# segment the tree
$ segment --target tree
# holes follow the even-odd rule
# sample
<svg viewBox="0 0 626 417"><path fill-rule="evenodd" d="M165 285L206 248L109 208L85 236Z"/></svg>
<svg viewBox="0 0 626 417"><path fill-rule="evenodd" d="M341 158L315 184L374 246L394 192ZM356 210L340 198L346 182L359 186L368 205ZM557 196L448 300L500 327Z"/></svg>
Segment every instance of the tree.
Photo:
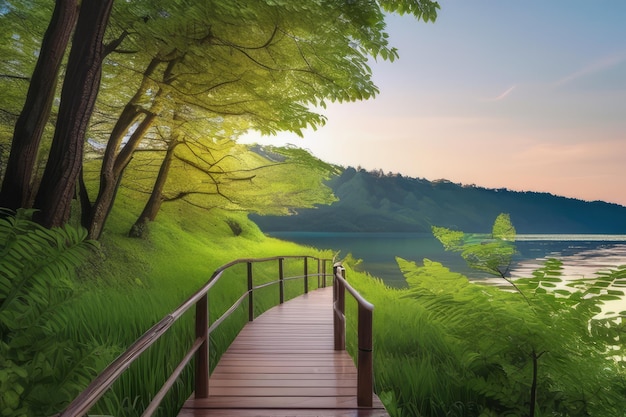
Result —
<svg viewBox="0 0 626 417"><path fill-rule="evenodd" d="M35 200L35 207L41 210L37 218L45 225L61 224L67 219L83 152L83 143L99 86L101 63L106 55L103 100L99 102L96 113L100 118L91 124L92 132L103 131L116 118L120 123L111 130L114 139L102 167L116 167L117 179L104 169L102 177L107 181L101 203L97 198L90 219L90 236L99 237L130 154L137 148L133 145L124 151L116 139L134 136L136 145L150 130L155 120L169 117L184 104L205 111L208 117L246 117L249 127L268 134L283 130L299 131L305 127L322 125L324 117L310 110L310 106L323 106L326 101L360 100L370 98L377 92L367 62L370 57L394 60L397 51L388 45L383 12L409 13L426 21L435 20L438 3L427 0L398 2L390 1L359 3L341 1L294 3L269 3L259 0L242 5L224 1L182 0L178 2L164 1L122 2L116 5L108 31L113 40L105 50L102 43L112 3L84 3L80 13L63 86L58 122L43 179ZM111 103L117 103L128 91L128 85L136 85L135 94L127 95L127 109L118 117L112 117ZM82 49L86 58L83 66L73 51ZM146 83L135 84L136 74L143 74Z"/></svg>
<svg viewBox="0 0 626 417"><path fill-rule="evenodd" d="M25 103L18 119L15 124L10 154L0 192L0 206L14 210L21 207L29 207L29 199L33 197L32 188L33 175L41 139L49 116L56 90L57 80L63 57L78 16L78 0L58 0L56 4L48 29L44 35L37 63L33 72Z"/></svg>
<svg viewBox="0 0 626 417"><path fill-rule="evenodd" d="M125 106L110 135L106 147L101 168L99 192L93 205L82 208L87 212L84 216L83 226L87 228L91 237L96 238L100 237L120 184L123 172L132 158L133 153L139 146L145 134L150 128L156 119L159 109L158 97L162 94L162 90L157 90L155 102L149 109L142 108L138 103L154 84L151 80L157 67L161 63L157 60L153 60L145 71L141 86L129 103ZM174 63L170 62L163 75L164 80L167 84L169 70ZM84 186L82 190L83 195L88 194ZM122 144L124 138L129 138L123 146Z"/></svg>
<svg viewBox="0 0 626 417"><path fill-rule="evenodd" d="M165 152L166 156L160 166L151 190L138 188L149 181L133 180L134 190L150 194L142 213L129 232L129 236L140 237L146 232L148 223L154 220L162 203L182 200L191 205L208 210L216 209L260 213L275 213L288 214L302 207L308 207L334 201L331 189L322 183L337 171L333 166L320 162L305 151L295 148L254 147L250 149L227 139L218 140L209 148L202 143L180 139L171 143ZM141 152L134 162L146 173L151 171L150 165L151 157L141 158L147 152ZM141 169L135 166L135 172ZM167 172L172 178L166 178Z"/></svg>
<svg viewBox="0 0 626 417"><path fill-rule="evenodd" d="M136 18L135 35L129 36L124 43L145 46L135 49L151 53L151 59L137 59L134 63L149 62L142 81L112 131L103 160L100 187L87 227L95 239L100 235L131 154L141 145L141 134L148 135L150 126L167 124L171 114L204 113L205 118L219 118L227 131L229 122L238 125L245 119L247 127L271 134L283 129L300 133L304 127L323 125L324 118L307 108L308 104L319 105L325 100L341 101L369 98L377 92L366 63L368 55L393 59L397 52L388 46L385 38L383 17L376 4L356 14L354 8L342 3L331 7L327 4L309 4L301 8L293 4L280 6L258 2L248 3L244 9L216 1L210 9L194 0L177 4L163 4L161 12L142 21ZM315 22L334 22L341 13L345 14L345 24L340 27L330 25L321 35ZM433 16L423 10L414 12L420 16ZM155 72L159 66L166 66L158 76ZM366 28L375 21L374 32ZM122 144L124 136L132 138ZM246 20L242 15L255 16ZM184 5L185 15L179 12Z"/></svg>
<svg viewBox="0 0 626 417"><path fill-rule="evenodd" d="M102 42L113 2L113 0L103 0L95 2L84 2L81 7L69 57L61 98L57 125L50 152L39 190L35 199L34 207L40 210L35 217L43 226L50 227L63 225L69 219L71 202L75 195L77 180L83 161L83 146L86 131L99 89L104 46Z"/></svg>
<svg viewBox="0 0 626 417"><path fill-rule="evenodd" d="M164 199L164 189L174 156L175 149L181 142L175 139L168 144L165 156L160 167L153 187L145 206L143 210L129 232L129 236L134 237L143 237L146 229L148 221L154 221Z"/></svg>
<svg viewBox="0 0 626 417"><path fill-rule="evenodd" d="M429 367L435 363L444 368L436 374L448 379L446 392L472 393L461 405L465 408L479 408L481 416L520 415L604 416L609 415L623 415L623 393L625 388L623 376L624 341L623 324L626 312L609 312L606 308L607 302L623 297L626 286L626 269L622 267L592 277L573 279L561 276L561 261L550 259L530 277L515 279L515 291L503 290L495 286L474 283L462 274L451 272L441 264L424 259L423 266L398 258L398 263L407 280L410 296L432 319L432 324L440 326L443 338L449 342L449 350L440 358L441 352L428 352L420 366ZM414 402L446 410L462 399L441 394L433 396L448 403L432 403L426 398L413 398ZM419 412L430 415L440 415L433 410L423 408ZM439 381L428 381L437 386ZM460 374L462 378L449 378Z"/></svg>

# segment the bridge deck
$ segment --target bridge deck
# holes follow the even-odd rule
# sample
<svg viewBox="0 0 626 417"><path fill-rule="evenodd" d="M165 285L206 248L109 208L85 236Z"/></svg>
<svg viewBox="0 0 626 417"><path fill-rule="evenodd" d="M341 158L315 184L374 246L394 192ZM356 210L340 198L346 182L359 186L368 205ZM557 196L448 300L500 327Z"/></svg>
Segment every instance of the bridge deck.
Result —
<svg viewBox="0 0 626 417"><path fill-rule="evenodd" d="M332 287L311 292L267 311L252 322L247 324L223 356L211 376L209 388L210 396L206 399L188 399L178 417L263 417L296 417L329 416L346 417L377 417L388 416L378 397L374 396L373 408L358 408L357 403L357 371L351 357L344 351L334 351L333 339Z"/></svg>

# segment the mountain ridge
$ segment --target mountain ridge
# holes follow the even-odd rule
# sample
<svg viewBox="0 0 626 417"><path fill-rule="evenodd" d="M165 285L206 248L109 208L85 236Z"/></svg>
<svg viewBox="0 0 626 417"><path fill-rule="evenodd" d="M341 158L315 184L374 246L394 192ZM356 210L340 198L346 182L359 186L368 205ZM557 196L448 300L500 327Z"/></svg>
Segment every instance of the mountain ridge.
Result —
<svg viewBox="0 0 626 417"><path fill-rule="evenodd" d="M311 209L301 209L289 216L268 216L250 215L251 219L265 232L293 231L348 232L430 232L433 225L471 232L488 232L498 214L509 213L518 233L539 233L626 234L626 207L617 204L600 201L590 202L543 192L513 191L504 188L492 189L471 185L456 184L446 180L433 181L394 174L385 175L380 171L369 171L348 167L326 182L339 200L329 205L320 205Z"/></svg>

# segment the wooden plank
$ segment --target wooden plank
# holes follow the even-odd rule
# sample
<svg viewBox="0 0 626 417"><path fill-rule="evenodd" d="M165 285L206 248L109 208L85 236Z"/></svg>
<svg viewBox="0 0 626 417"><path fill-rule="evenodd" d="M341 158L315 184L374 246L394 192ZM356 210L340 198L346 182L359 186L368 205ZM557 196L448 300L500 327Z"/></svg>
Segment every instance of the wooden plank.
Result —
<svg viewBox="0 0 626 417"><path fill-rule="evenodd" d="M268 387L256 387L240 386L236 387L226 386L221 386L215 387L210 391L212 396L227 397L239 397L243 396L250 397L297 397L301 396L314 397L327 397L331 396L344 397L354 395L354 387L328 387L330 386L315 387L308 385L299 387L287 386L285 383L280 385Z"/></svg>
<svg viewBox="0 0 626 417"><path fill-rule="evenodd" d="M215 394L214 389L221 387L339 387L350 387L356 389L357 383L356 378L336 378L330 379L326 378L322 379L304 378L288 378L286 375L285 378L280 380L267 378L263 379L229 379L227 378L221 379L217 382L211 379L210 383L210 393Z"/></svg>
<svg viewBox="0 0 626 417"><path fill-rule="evenodd" d="M299 359L322 360L331 362L348 360L353 362L353 359L344 351L325 351L312 354L308 354L293 352L294 353L285 354L281 356L286 361ZM227 360L248 360L253 361L258 360L262 360L266 358L274 358L273 354L249 352L251 353L242 354L230 351L226 351L221 357L220 362Z"/></svg>
<svg viewBox="0 0 626 417"><path fill-rule="evenodd" d="M354 366L353 362L348 360L340 361L325 361L320 359L312 360L307 360L306 358L300 359L296 359L281 361L279 358L269 359L248 360L236 359L228 359L220 361L220 365L223 367L235 366L240 367L261 366L266 367L283 367L287 366L292 367L318 367L322 366L345 367L352 367Z"/></svg>
<svg viewBox="0 0 626 417"><path fill-rule="evenodd" d="M312 409L308 410L304 409L183 409L178 417L297 417L390 417L385 410L377 409L346 409L342 410L328 409Z"/></svg>
<svg viewBox="0 0 626 417"><path fill-rule="evenodd" d="M333 374L338 371L336 367L330 366L319 367L303 366L298 367L292 366L283 366L279 368L263 366L225 366L215 371L222 373L251 374L270 374L274 373L287 374L308 374L312 373ZM340 369L339 372L344 373L352 373L356 374L356 368L352 367L351 369Z"/></svg>
<svg viewBox="0 0 626 417"><path fill-rule="evenodd" d="M295 350L299 350L303 353L320 353L332 348L332 346L316 345L305 347L299 347L298 345L290 344L284 344L280 346L262 345L255 346L254 344L231 346L232 352L239 353L253 352L266 353L272 353L276 355L293 353Z"/></svg>
<svg viewBox="0 0 626 417"><path fill-rule="evenodd" d="M356 380L356 374L352 373L338 374L312 374L308 375L304 374L249 374L241 375L225 373L211 374L211 380L230 380L242 378L246 378L252 380L261 380L268 379L272 380L291 379L309 379L313 380L315 379L332 381L333 380Z"/></svg>
<svg viewBox="0 0 626 417"><path fill-rule="evenodd" d="M211 397L204 399L193 399L193 407L200 408L228 408L232 409L249 408L253 409L257 408L261 409L266 408L290 408L297 409L301 408L346 409L351 409L358 408L356 401L356 396L345 396L309 397L306 396L296 397L275 396L277 397Z"/></svg>

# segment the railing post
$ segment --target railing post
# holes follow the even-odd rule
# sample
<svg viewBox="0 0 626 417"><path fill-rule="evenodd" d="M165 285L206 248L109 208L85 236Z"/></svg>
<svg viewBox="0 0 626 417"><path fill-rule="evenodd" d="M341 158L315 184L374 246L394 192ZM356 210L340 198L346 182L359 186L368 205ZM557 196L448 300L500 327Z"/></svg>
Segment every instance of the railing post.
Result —
<svg viewBox="0 0 626 417"><path fill-rule="evenodd" d="M308 257L305 256L304 259L304 293L307 294L308 292L308 285L309 287L308 278Z"/></svg>
<svg viewBox="0 0 626 417"><path fill-rule="evenodd" d="M334 334L334 350L345 350L345 287L342 281L335 279L333 288L334 308L333 320ZM345 275L345 269L338 263L333 266L333 276L338 274L344 277Z"/></svg>
<svg viewBox="0 0 626 417"><path fill-rule="evenodd" d="M208 331L208 294L205 294L196 304L196 322L195 329L196 337L203 340L202 344L196 353L195 374L195 398L208 398L209 390L209 369L208 352L209 348Z"/></svg>
<svg viewBox="0 0 626 417"><path fill-rule="evenodd" d="M326 260L324 260L322 266L322 288L326 288ZM333 270L334 272L334 269Z"/></svg>
<svg viewBox="0 0 626 417"><path fill-rule="evenodd" d="M252 262L247 262L247 273L248 295L248 302L249 318L249 322L252 322L254 319L254 310L253 287L253 279L252 266Z"/></svg>
<svg viewBox="0 0 626 417"><path fill-rule="evenodd" d="M319 289L321 286L321 278L320 274L321 270L321 262L325 262L325 261L319 258L317 258L317 288Z"/></svg>
<svg viewBox="0 0 626 417"><path fill-rule="evenodd" d="M373 402L373 312L359 304L358 313L358 339L357 394L357 402L358 406L371 407Z"/></svg>
<svg viewBox="0 0 626 417"><path fill-rule="evenodd" d="M283 264L284 258L280 258L278 259L279 263L279 300L280 304L284 304L284 275Z"/></svg>

